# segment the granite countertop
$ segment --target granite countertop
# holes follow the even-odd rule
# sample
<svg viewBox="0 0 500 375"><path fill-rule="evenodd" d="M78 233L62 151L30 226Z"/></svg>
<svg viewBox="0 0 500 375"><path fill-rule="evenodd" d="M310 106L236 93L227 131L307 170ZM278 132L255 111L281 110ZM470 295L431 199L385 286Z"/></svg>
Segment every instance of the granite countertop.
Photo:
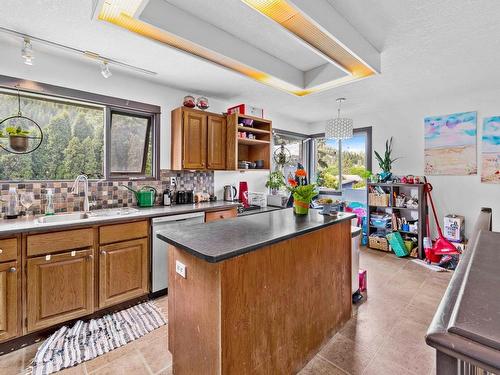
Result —
<svg viewBox="0 0 500 375"><path fill-rule="evenodd" d="M316 210L310 210L308 215L300 216L295 215L291 208L265 212L255 215L242 216L209 223L192 225L185 229L166 229L158 232L157 237L168 243L184 250L200 258L213 263L222 261L251 251L256 249L347 220L351 220L356 215L347 213L339 213L337 218L322 215Z"/></svg>
<svg viewBox="0 0 500 375"><path fill-rule="evenodd" d="M117 215L106 215L106 211L118 210L116 209L106 209L93 211L98 216L91 216L87 218L61 222L41 223L36 220L41 216L33 218L4 219L0 220L0 236L29 232L42 231L58 229L65 229L77 226L104 224L127 221L136 219L157 217L175 215L195 212L212 211L227 209L238 206L238 203L219 201L214 202L207 202L195 204L182 204L170 206L156 206L148 208L142 208L134 207L138 211L133 211L127 214Z"/></svg>

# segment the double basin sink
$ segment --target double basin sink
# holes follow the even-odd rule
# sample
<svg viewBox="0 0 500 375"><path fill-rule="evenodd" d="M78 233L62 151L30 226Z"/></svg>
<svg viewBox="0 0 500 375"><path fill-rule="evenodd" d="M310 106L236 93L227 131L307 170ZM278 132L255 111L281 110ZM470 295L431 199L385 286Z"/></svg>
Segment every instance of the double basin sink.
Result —
<svg viewBox="0 0 500 375"><path fill-rule="evenodd" d="M44 216L37 219L37 223L59 223L75 221L83 220L91 218L104 217L109 217L127 215L140 211L138 209L132 208L119 208L117 209L106 209L98 210L86 213L82 212L68 213L59 214L48 216Z"/></svg>

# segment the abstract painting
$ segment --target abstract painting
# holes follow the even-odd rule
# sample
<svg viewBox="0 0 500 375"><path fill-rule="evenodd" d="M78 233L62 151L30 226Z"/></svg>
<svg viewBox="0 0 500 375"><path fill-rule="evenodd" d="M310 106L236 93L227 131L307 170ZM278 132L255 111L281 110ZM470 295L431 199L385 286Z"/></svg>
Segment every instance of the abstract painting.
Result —
<svg viewBox="0 0 500 375"><path fill-rule="evenodd" d="M477 174L476 136L477 136L477 112L465 112L447 115L428 117L424 119L425 133L425 175L473 175Z"/></svg>
<svg viewBox="0 0 500 375"><path fill-rule="evenodd" d="M482 145L482 162L481 181L485 183L500 183L500 116L495 116L493 117L484 118L483 122Z"/></svg>

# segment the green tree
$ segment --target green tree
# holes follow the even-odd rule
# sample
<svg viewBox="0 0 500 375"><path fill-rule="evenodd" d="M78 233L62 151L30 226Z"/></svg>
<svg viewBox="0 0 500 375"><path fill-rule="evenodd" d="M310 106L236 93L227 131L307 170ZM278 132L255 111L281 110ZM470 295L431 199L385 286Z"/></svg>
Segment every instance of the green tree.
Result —
<svg viewBox="0 0 500 375"><path fill-rule="evenodd" d="M86 117L84 113L80 112L78 115L72 128L73 130L73 137L75 137L82 141L89 137L92 138L94 135L94 129L93 125L88 122Z"/></svg>
<svg viewBox="0 0 500 375"><path fill-rule="evenodd" d="M88 136L82 143L77 137L73 137L70 141L68 146L64 152L64 161L63 178L68 179L73 178L82 172L86 173L90 173L96 170L97 166L95 156L94 144L92 139Z"/></svg>
<svg viewBox="0 0 500 375"><path fill-rule="evenodd" d="M51 160L47 167L48 175L55 179L64 179L64 162L65 150L69 145L71 138L71 121L68 112L65 111L53 118L48 127L47 132L48 139L47 142L47 152Z"/></svg>

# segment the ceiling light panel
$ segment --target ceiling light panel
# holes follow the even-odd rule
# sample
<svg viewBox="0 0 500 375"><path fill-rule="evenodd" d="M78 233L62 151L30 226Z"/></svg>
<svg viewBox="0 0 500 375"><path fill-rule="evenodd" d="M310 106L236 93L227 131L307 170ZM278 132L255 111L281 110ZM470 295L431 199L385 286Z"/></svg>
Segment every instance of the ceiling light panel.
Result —
<svg viewBox="0 0 500 375"><path fill-rule="evenodd" d="M242 0L243 2L274 21L278 23L310 46L329 58L356 78L366 77L374 74L374 71L354 56L342 45L329 35L322 31L320 27L285 0Z"/></svg>
<svg viewBox="0 0 500 375"><path fill-rule="evenodd" d="M364 64L333 38L287 1L283 0L241 0L246 4L279 24L304 44L325 58L328 62L337 67L344 76L324 82L317 82L311 87L305 84L299 85L277 77L273 74L245 63L217 52L184 38L152 25L137 18L137 14L142 12L148 0L104 0L97 16L99 20L106 21L135 33L199 57L246 76L265 84L298 96L303 96L335 87L372 75L374 71Z"/></svg>

